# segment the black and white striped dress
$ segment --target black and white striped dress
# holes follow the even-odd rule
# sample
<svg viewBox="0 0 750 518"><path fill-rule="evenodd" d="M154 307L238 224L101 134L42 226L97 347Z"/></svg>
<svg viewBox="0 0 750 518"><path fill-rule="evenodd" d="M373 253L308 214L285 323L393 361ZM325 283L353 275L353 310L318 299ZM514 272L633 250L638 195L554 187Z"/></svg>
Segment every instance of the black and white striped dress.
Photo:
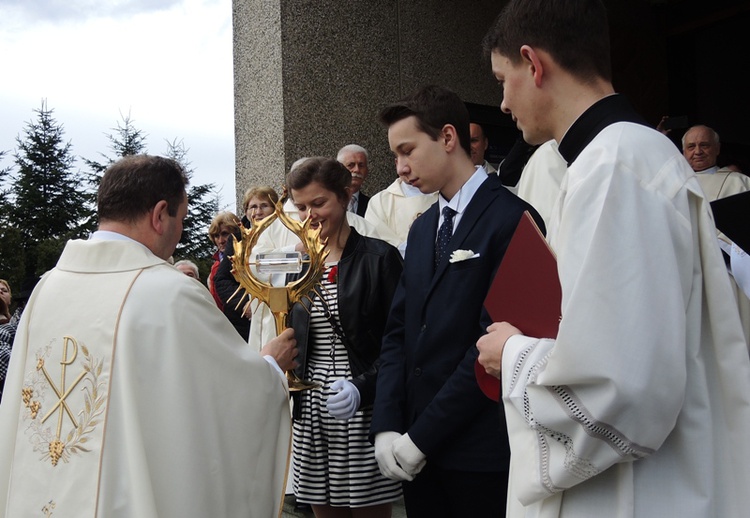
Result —
<svg viewBox="0 0 750 518"><path fill-rule="evenodd" d="M392 502L401 496L401 483L381 476L374 454L374 448L367 439L373 408L365 407L347 421L337 420L328 413L325 402L331 394L330 385L339 378L352 379L346 350L324 315L323 301L316 297L312 306L309 337L308 365L305 379L320 383L323 388L302 391L300 395L301 418L294 421L293 434L293 489L298 502L303 503L356 508ZM327 281L332 264L327 266L322 281L321 293L333 316L338 322L337 284Z"/></svg>

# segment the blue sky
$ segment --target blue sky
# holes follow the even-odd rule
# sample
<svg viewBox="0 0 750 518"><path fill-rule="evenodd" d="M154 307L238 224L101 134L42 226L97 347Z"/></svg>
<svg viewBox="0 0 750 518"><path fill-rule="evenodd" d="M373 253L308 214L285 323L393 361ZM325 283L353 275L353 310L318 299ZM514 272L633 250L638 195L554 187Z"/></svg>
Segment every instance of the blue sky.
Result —
<svg viewBox="0 0 750 518"><path fill-rule="evenodd" d="M194 172L193 183L216 183L221 190L222 203L234 209L234 163L231 0L0 0L0 69L4 70L0 96L0 149L12 153L16 146L15 138L33 118L43 98L65 130L65 138L70 141L74 155L100 161L100 152L111 155L106 136L126 116L147 135L148 152L161 155L167 148L166 141L183 140ZM11 165L6 157L0 167ZM80 159L76 166L84 168Z"/></svg>

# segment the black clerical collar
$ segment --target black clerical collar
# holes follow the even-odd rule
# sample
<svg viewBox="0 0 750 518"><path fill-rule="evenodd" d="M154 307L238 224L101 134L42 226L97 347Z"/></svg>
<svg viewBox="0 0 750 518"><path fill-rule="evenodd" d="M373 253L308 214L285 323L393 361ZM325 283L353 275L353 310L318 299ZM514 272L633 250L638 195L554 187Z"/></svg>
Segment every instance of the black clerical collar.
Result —
<svg viewBox="0 0 750 518"><path fill-rule="evenodd" d="M585 147L605 128L611 124L618 122L630 122L644 125L648 125L642 117L636 113L625 97L619 94L614 94L601 99L586 110L572 125L567 131L559 145L559 152L570 166Z"/></svg>

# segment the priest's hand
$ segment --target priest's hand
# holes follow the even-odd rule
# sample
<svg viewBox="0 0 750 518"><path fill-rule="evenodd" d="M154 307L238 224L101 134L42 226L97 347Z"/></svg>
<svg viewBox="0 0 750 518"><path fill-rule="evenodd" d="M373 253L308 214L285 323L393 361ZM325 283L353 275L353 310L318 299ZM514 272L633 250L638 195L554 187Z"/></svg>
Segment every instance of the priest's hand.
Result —
<svg viewBox="0 0 750 518"><path fill-rule="evenodd" d="M426 456L415 444L411 439L407 432L393 442L393 450L395 458L398 463L407 474L414 477L422 470L426 463Z"/></svg>
<svg viewBox="0 0 750 518"><path fill-rule="evenodd" d="M413 480L413 476L409 474L400 467L394 454L393 443L402 436L396 431L379 432L375 437L375 455L381 474L387 478L394 480L407 481Z"/></svg>
<svg viewBox="0 0 750 518"><path fill-rule="evenodd" d="M499 379L501 377L503 352L506 341L513 335L521 334L520 330L506 322L495 322L487 328L487 334L480 337L477 343L477 347L479 351L478 361L485 369L487 373Z"/></svg>
<svg viewBox="0 0 750 518"><path fill-rule="evenodd" d="M264 356L268 355L274 358L279 367L284 371L292 370L298 365L295 359L298 354L298 350L296 346L296 342L293 329L287 328L277 337L268 342L261 350L261 355Z"/></svg>

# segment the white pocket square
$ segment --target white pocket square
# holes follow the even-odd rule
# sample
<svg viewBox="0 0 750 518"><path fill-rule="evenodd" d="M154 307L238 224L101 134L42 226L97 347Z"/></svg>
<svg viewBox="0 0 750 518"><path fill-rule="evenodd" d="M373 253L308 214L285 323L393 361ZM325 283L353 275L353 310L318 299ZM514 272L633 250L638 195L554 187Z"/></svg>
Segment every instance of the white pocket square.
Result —
<svg viewBox="0 0 750 518"><path fill-rule="evenodd" d="M449 260L450 263L454 263L476 258L480 257L480 253L476 253L471 250L456 250L453 251Z"/></svg>

